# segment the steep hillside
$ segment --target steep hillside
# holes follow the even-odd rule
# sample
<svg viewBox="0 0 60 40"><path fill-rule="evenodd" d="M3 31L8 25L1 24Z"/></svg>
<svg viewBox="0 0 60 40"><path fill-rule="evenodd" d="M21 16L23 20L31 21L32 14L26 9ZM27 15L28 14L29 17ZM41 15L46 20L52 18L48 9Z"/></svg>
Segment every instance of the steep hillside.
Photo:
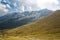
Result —
<svg viewBox="0 0 60 40"><path fill-rule="evenodd" d="M17 28L12 29L8 30L10 29L4 30L1 31L3 35L4 39L5 40L60 40L60 10L58 10L54 12L44 18L37 21L33 23L22 26Z"/></svg>
<svg viewBox="0 0 60 40"><path fill-rule="evenodd" d="M10 40L17 37L28 36L27 39L29 38L29 35L31 39L32 37L41 38L39 40L60 40L60 10L58 10L54 12L44 18L39 20L36 22L29 24L16 28L8 30L9 29L1 31L2 33L3 34L9 36L11 36L9 37L10 39ZM9 39L7 38L6 38L7 40ZM32 38L31 40L33 40ZM39 39L35 39L37 40ZM11 37L12 36L12 39ZM14 36L14 37L13 38L13 36Z"/></svg>

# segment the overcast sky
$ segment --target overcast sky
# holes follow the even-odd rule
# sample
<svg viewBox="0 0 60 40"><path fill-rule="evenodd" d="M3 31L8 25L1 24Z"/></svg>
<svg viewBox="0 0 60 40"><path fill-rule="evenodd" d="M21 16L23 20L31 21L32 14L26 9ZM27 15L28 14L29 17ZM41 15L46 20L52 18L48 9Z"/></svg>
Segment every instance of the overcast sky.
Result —
<svg viewBox="0 0 60 40"><path fill-rule="evenodd" d="M0 0L0 11L1 9L0 13L5 13L11 11L34 11L44 9L46 8L50 10L55 10L60 9L60 0Z"/></svg>

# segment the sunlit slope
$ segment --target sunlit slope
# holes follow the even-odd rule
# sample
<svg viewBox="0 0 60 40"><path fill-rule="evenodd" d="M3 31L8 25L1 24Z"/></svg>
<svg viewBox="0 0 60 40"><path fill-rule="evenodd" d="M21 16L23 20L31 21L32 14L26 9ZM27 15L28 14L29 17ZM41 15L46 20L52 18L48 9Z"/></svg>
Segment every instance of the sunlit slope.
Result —
<svg viewBox="0 0 60 40"><path fill-rule="evenodd" d="M20 35L18 34L22 35L21 34L25 35L28 34L26 35L33 34L38 34L36 33L41 34L39 33L43 34L60 34L60 10L58 10L56 11L44 18L37 21L37 22L30 24L26 25L16 28L12 29L7 31L8 34L10 35L14 34L12 35L16 34L14 35ZM60 36L60 35L59 35L59 36Z"/></svg>

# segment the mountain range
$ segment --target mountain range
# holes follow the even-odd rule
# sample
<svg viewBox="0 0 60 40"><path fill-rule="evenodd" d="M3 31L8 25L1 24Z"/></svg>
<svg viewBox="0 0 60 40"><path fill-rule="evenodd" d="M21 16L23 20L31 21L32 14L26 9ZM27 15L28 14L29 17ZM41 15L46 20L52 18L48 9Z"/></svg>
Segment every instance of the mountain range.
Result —
<svg viewBox="0 0 60 40"><path fill-rule="evenodd" d="M0 30L0 35L2 35L0 38L0 39L5 40L60 40L60 10L56 10L58 11L53 12L50 14L41 19L40 19L35 22L30 23L22 26L20 26L16 28L10 29Z"/></svg>
<svg viewBox="0 0 60 40"><path fill-rule="evenodd" d="M27 11L20 13L22 12L12 12L8 13L5 15L0 17L0 29L1 29L14 28L18 26L21 26L35 21L45 16L46 16L52 12L51 10L45 9L41 9L43 10L35 11L30 11L32 12Z"/></svg>

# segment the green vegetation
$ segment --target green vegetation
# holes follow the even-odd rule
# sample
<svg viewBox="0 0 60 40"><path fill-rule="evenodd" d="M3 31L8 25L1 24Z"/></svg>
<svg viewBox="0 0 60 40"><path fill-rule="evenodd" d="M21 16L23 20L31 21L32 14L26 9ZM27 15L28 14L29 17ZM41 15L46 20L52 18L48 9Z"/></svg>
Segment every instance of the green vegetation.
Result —
<svg viewBox="0 0 60 40"><path fill-rule="evenodd" d="M37 21L33 23L22 26L21 26L17 28L12 29L8 29L1 31L3 35L1 36L3 40L26 40L24 39L29 40L36 40L34 39L39 40L60 40L60 10L58 10L45 17L44 18Z"/></svg>

